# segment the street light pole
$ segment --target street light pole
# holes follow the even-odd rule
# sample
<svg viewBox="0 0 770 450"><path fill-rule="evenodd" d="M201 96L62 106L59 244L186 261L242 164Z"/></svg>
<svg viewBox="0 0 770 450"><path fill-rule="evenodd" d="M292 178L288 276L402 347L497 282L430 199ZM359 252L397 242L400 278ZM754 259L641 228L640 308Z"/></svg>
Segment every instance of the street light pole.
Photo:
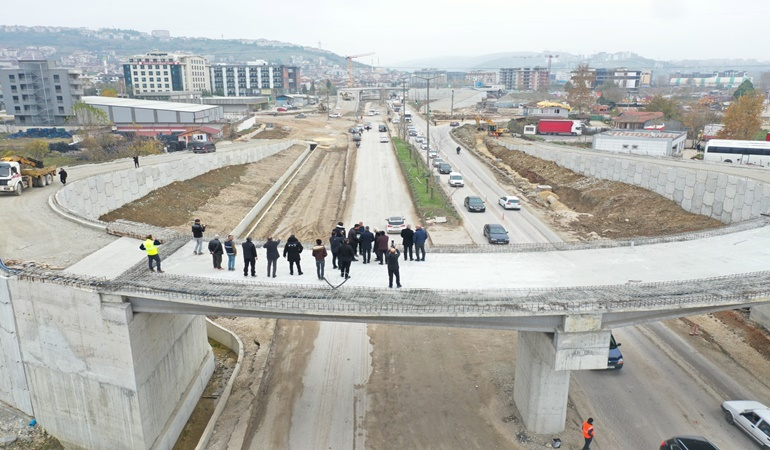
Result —
<svg viewBox="0 0 770 450"><path fill-rule="evenodd" d="M452 89L451 94L451 101L450 114L450 118L453 118L453 112L454 106L453 108L454 102L454 89Z"/></svg>
<svg viewBox="0 0 770 450"><path fill-rule="evenodd" d="M406 91L406 84L409 79L405 78L401 80L402 84L402 108L403 110L401 114L403 118L407 106ZM407 142L406 127L405 122L403 123L398 123L401 129L401 133L398 133L403 136L403 140Z"/></svg>
<svg viewBox="0 0 770 450"><path fill-rule="evenodd" d="M430 101L429 103L430 95L429 97L430 89L430 80L432 80L440 77L440 74L432 77L423 77L415 76L415 78L419 78L425 80L427 84L426 95L427 122L426 137L427 144L426 153L426 166L430 169L430 158L429 154L431 146L430 145Z"/></svg>

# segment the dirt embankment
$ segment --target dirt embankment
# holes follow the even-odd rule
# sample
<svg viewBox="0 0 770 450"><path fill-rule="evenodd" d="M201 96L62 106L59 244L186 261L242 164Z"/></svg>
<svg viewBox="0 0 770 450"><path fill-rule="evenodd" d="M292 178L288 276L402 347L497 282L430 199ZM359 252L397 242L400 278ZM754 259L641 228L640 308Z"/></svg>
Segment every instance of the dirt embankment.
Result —
<svg viewBox="0 0 770 450"><path fill-rule="evenodd" d="M677 204L651 191L624 183L587 177L563 168L552 162L539 159L522 152L508 149L497 144L492 140L486 140L486 149L495 158L499 158L498 167L524 179L517 186L532 201L552 209L555 198L572 212L561 212L555 223L582 239L601 238L614 239L657 236L717 228L724 225L717 220L685 211ZM548 195L538 194L534 189L534 185L550 185L555 195L549 200Z"/></svg>

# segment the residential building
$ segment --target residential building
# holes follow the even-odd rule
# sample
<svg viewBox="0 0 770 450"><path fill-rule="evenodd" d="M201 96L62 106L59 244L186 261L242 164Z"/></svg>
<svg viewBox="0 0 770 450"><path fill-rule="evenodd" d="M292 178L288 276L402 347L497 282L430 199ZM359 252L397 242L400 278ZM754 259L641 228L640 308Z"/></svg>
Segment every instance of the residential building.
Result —
<svg viewBox="0 0 770 450"><path fill-rule="evenodd" d="M488 71L477 70L466 73L465 76L466 80L470 82L472 86L477 87L485 86L489 86L498 84L498 73L493 71Z"/></svg>
<svg viewBox="0 0 770 450"><path fill-rule="evenodd" d="M59 67L54 61L38 60L19 60L19 68L7 69L0 69L0 85L4 94L4 100L7 114L12 114L15 118L16 124L26 126L61 126L67 124L67 118L72 115L72 106L81 100L83 93L83 83L80 77L82 73L78 70Z"/></svg>
<svg viewBox="0 0 770 450"><path fill-rule="evenodd" d="M549 72L547 68L541 67L535 67L531 68L501 68L499 71L499 77L498 82L504 85L506 90L527 91L535 91L539 89L550 85Z"/></svg>
<svg viewBox="0 0 770 450"><path fill-rule="evenodd" d="M180 91L211 92L211 83L207 61L200 56L188 55L180 55L156 51L131 57L123 65L126 88L130 95L165 92Z"/></svg>
<svg viewBox="0 0 770 450"><path fill-rule="evenodd" d="M226 97L245 97L258 96L263 94L268 95L272 93L282 94L299 93L301 79L299 66L272 65L262 61L257 61L244 64L217 64L210 67L210 77L214 94Z"/></svg>
<svg viewBox="0 0 770 450"><path fill-rule="evenodd" d="M432 87L446 86L448 80L446 71L433 68L429 69L422 69L413 73L409 82L409 86L413 88L420 88L428 86L428 79Z"/></svg>
<svg viewBox="0 0 770 450"><path fill-rule="evenodd" d="M646 128L652 128L657 125L662 124L662 120L664 115L662 112L655 112L633 111L630 110L621 112L618 116L612 118L612 127L616 129L627 130L642 130Z"/></svg>
<svg viewBox="0 0 770 450"><path fill-rule="evenodd" d="M677 73L671 76L669 80L669 85L674 86L678 86L682 85L700 87L713 87L734 88L740 85L743 81L748 80L753 82L753 78L748 76L747 71L729 70L724 72L702 73Z"/></svg>
<svg viewBox="0 0 770 450"><path fill-rule="evenodd" d="M644 130L627 131L623 130L610 130L593 136L592 148L595 150L663 157L679 154L684 150L687 132L667 132Z"/></svg>

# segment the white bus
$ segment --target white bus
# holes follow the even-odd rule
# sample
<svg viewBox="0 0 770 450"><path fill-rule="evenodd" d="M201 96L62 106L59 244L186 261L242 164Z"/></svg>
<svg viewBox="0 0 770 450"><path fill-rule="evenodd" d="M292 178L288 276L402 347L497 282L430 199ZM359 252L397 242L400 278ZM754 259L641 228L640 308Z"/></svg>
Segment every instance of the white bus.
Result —
<svg viewBox="0 0 770 450"><path fill-rule="evenodd" d="M707 142L704 153L704 161L710 161L763 166L770 166L770 142L763 141L730 140L716 139L712 139Z"/></svg>

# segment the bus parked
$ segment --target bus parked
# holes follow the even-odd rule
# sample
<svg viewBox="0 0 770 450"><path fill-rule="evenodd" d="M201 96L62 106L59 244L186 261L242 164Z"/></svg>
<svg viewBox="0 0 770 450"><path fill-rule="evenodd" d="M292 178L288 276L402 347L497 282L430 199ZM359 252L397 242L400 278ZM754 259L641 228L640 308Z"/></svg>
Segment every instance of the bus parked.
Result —
<svg viewBox="0 0 770 450"><path fill-rule="evenodd" d="M763 166L770 166L770 142L764 141L730 140L718 139L712 139L707 142L704 153L704 161L712 161L737 164L741 164Z"/></svg>

